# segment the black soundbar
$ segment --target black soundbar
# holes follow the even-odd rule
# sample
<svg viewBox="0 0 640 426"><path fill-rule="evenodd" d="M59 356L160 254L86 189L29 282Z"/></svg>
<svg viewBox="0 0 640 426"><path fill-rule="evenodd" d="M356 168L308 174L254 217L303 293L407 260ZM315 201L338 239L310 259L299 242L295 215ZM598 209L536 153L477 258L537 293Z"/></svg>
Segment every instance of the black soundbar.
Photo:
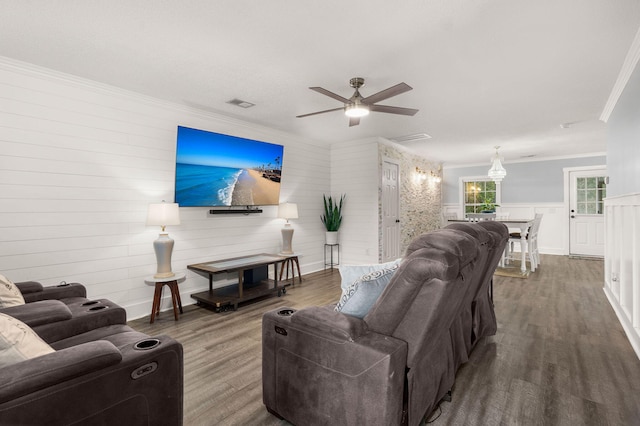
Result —
<svg viewBox="0 0 640 426"><path fill-rule="evenodd" d="M248 209L250 208L245 208L243 209L213 209L209 210L209 213L213 215L216 214L243 214L262 213L263 211L262 209L256 208Z"/></svg>

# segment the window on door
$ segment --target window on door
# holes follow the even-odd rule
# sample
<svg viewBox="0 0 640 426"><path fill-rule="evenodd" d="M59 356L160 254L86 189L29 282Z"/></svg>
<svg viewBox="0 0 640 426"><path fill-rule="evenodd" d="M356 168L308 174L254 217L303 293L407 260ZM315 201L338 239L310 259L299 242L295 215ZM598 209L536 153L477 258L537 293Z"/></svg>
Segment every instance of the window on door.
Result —
<svg viewBox="0 0 640 426"><path fill-rule="evenodd" d="M498 185L492 180L482 180L477 179L473 180L464 180L464 210L465 214L470 213L479 213L490 210L494 210L498 202Z"/></svg>
<svg viewBox="0 0 640 426"><path fill-rule="evenodd" d="M606 196L606 184L604 175L599 177L577 177L576 184L576 206L578 214L603 214L604 208L604 199Z"/></svg>

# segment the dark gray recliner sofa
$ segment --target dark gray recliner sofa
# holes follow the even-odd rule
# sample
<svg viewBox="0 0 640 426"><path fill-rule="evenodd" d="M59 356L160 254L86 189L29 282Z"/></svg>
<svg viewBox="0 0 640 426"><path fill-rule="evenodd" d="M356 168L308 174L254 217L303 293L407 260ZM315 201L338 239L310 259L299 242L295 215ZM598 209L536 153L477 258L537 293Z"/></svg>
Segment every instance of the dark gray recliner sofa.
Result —
<svg viewBox="0 0 640 426"><path fill-rule="evenodd" d="M167 336L151 338L124 325L112 325L54 343L55 352L25 361L0 369L0 424L9 425L181 425L183 418L183 353L181 344Z"/></svg>
<svg viewBox="0 0 640 426"><path fill-rule="evenodd" d="M43 286L40 282L34 281L25 281L23 282L16 282L15 284L22 294L26 303L34 302L42 300L52 300L73 301L77 298L81 298L86 299L87 295L85 286L79 283L69 283L63 282L54 286Z"/></svg>
<svg viewBox="0 0 640 426"><path fill-rule="evenodd" d="M16 287L20 290L26 303L24 305L0 308L0 313L4 313L18 319L26 324L36 332L45 342L50 343L106 326L117 324L126 324L126 310L118 305L106 299L88 299L86 289L82 284L74 283L43 287L38 281L16 282Z"/></svg>
<svg viewBox="0 0 640 426"><path fill-rule="evenodd" d="M126 313L124 309L106 300L92 301L86 298L86 290L79 284L57 288L48 286L38 291L39 284L31 282L27 285L36 291L25 293L23 283L16 283L28 302L24 305L0 309L4 313L31 325L34 331L56 351L0 368L0 425L109 425L113 424L140 425L181 425L183 421L183 350L181 344L168 336L149 337L126 326ZM28 294L39 293L30 303ZM90 311L95 306L103 306L100 310ZM48 301L48 297L61 299Z"/></svg>
<svg viewBox="0 0 640 426"><path fill-rule="evenodd" d="M336 424L349 425L374 425L419 424L452 388L459 365L467 361L472 349L480 338L495 333L495 316L489 294L488 285L508 238L508 230L504 225L494 222L490 225L471 224L463 229L442 229L418 236L410 245L402 263L379 298L365 317L361 319L333 311L333 307L309 307L297 311L286 308L268 312L263 317L263 401L269 411L297 425Z"/></svg>

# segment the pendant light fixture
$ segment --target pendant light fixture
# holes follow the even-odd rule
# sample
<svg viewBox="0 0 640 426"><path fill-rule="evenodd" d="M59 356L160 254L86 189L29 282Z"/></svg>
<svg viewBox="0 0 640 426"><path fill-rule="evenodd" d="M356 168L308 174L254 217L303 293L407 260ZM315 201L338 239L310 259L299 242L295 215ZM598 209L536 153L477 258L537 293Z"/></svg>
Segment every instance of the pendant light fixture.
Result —
<svg viewBox="0 0 640 426"><path fill-rule="evenodd" d="M501 163L501 159L499 155L498 150L501 146L495 146L496 151L495 155L493 159L492 165L488 172L488 176L495 182L501 182L507 173Z"/></svg>

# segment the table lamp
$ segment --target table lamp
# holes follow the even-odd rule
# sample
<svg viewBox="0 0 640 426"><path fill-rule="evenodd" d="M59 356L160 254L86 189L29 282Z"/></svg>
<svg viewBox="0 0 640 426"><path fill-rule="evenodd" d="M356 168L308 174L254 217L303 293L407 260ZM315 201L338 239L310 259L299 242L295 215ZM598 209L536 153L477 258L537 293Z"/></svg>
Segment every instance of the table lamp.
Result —
<svg viewBox="0 0 640 426"><path fill-rule="evenodd" d="M278 212L278 217L281 218L286 219L286 223L284 227L281 231L283 240L283 244L281 254L289 255L293 254L292 245L292 237L294 231L289 222L289 219L298 219L298 214L297 205L294 203L283 203L279 205Z"/></svg>
<svg viewBox="0 0 640 426"><path fill-rule="evenodd" d="M153 278L167 278L175 276L171 269L171 259L174 242L164 230L167 225L180 225L179 206L177 203L163 203L154 203L149 205L146 223L147 226L157 225L161 226L161 232L153 244L157 260L157 272Z"/></svg>

